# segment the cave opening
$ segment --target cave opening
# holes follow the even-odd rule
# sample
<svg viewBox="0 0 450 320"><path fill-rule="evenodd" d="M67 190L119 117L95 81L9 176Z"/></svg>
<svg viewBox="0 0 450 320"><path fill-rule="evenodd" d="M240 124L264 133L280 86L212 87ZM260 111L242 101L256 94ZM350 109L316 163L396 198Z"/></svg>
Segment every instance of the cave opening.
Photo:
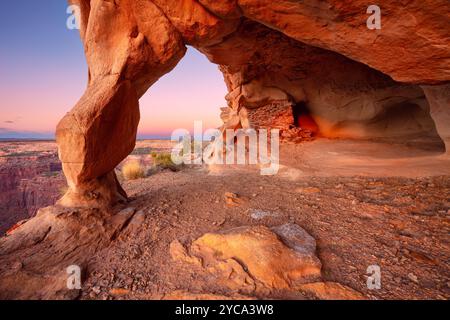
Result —
<svg viewBox="0 0 450 320"><path fill-rule="evenodd" d="M300 128L304 130L307 130L311 132L313 136L317 136L320 134L318 125L311 114L306 102L301 101L292 105L293 125L294 128Z"/></svg>

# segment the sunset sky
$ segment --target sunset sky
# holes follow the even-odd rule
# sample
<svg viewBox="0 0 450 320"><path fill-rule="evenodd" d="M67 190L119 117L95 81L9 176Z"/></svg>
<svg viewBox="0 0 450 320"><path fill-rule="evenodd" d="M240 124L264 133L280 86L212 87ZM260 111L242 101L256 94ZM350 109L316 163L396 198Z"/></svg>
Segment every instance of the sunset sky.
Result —
<svg viewBox="0 0 450 320"><path fill-rule="evenodd" d="M59 119L74 106L83 93L87 80L87 69L82 46L77 30L66 29L67 12L67 2L63 0L20 0L3 2L0 14L0 138L53 138L55 127ZM147 138L169 136L174 129L181 128L192 129L194 120L203 120L205 128L220 126L219 108L225 105L226 88L220 70L194 49L190 48L186 56L172 72L159 80L140 101L141 109L141 121L139 129L139 138Z"/></svg>

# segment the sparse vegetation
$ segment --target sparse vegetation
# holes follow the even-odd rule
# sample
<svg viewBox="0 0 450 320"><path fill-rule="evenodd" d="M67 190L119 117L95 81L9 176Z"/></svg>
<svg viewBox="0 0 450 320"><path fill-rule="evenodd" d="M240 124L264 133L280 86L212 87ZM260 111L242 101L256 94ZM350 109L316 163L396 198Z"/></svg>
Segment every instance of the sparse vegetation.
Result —
<svg viewBox="0 0 450 320"><path fill-rule="evenodd" d="M154 166L158 168L165 169L169 169L173 171L177 171L179 170L179 166L178 166L172 161L171 154L169 153L159 153L152 152L152 157L154 162Z"/></svg>
<svg viewBox="0 0 450 320"><path fill-rule="evenodd" d="M127 180L134 180L142 178L144 178L146 175L144 167L137 161L129 161L123 165L122 170L123 177Z"/></svg>
<svg viewBox="0 0 450 320"><path fill-rule="evenodd" d="M150 153L152 148L148 147L145 147L141 148L135 148L131 154L132 155L146 155Z"/></svg>
<svg viewBox="0 0 450 320"><path fill-rule="evenodd" d="M62 172L59 171L46 171L48 172L43 172L41 175L41 176L49 178L56 177Z"/></svg>
<svg viewBox="0 0 450 320"><path fill-rule="evenodd" d="M28 157L37 156L41 154L41 152L35 151L28 151L24 152L16 152L7 154L2 156L3 157Z"/></svg>

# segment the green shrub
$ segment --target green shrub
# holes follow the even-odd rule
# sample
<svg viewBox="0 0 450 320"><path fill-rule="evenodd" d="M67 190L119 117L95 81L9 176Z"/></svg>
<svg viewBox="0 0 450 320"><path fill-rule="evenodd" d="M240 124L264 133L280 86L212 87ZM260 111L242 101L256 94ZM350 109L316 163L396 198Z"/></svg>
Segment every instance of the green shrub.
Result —
<svg viewBox="0 0 450 320"><path fill-rule="evenodd" d="M141 155L145 155L150 153L151 149L150 147L144 147L142 148L135 148L131 154L132 155L137 155L137 156Z"/></svg>
<svg viewBox="0 0 450 320"><path fill-rule="evenodd" d="M41 152L37 151L26 151L22 152L16 152L7 154L2 156L3 157L30 157L37 156L41 154Z"/></svg>
<svg viewBox="0 0 450 320"><path fill-rule="evenodd" d="M159 153L161 154L152 153L153 160L154 162L154 166L163 169L169 169L173 171L177 171L179 170L179 166L178 166L172 161L171 154L169 153Z"/></svg>

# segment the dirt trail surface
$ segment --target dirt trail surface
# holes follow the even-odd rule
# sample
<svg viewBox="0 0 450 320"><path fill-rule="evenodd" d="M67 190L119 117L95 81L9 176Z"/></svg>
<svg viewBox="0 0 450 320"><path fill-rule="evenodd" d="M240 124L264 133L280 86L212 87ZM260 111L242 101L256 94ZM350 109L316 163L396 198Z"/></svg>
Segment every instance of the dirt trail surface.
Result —
<svg viewBox="0 0 450 320"><path fill-rule="evenodd" d="M41 228L28 223L14 234L0 240L0 295L6 298L29 297L42 298L117 299L246 298L277 298L306 299L322 297L307 290L282 288L259 290L248 287L233 288L216 273L209 272L201 263L197 265L188 248L205 234L221 233L239 227L276 227L288 224L300 225L317 243L316 254L321 263L321 282L338 283L370 299L450 299L449 237L450 227L450 190L449 159L434 154L432 150L402 147L399 161L391 152L399 147L391 143L383 143L376 146L364 142L319 140L309 144L283 146L281 152L283 165L276 176L261 176L258 169L241 166L231 168L202 166L185 168L178 172L163 171L142 179L125 182L124 187L131 197L130 201L107 212L99 212L87 216L113 216L96 226L94 222L80 222L87 231L76 233L76 237L66 235L61 243L49 240L62 239L60 225L76 217L82 221L85 211L59 212L67 220L58 220L53 213L41 214L42 225L51 225L38 238L28 239L25 232ZM50 285L41 290L35 289L43 275L65 284L65 268L73 263L83 265L83 289L69 293L57 290ZM381 270L381 289L369 290L367 286L367 267L377 265ZM174 259L171 251L174 241L179 241L181 253L189 263ZM13 237L22 240L20 246L14 244ZM413 173L408 168L414 165L419 168ZM69 240L84 239L75 245ZM38 260L45 256L48 260L39 264ZM378 156L366 150L378 150ZM333 158L340 161L333 167ZM37 284L27 288L26 283ZM53 273L49 277L49 264ZM50 255L54 249L55 259ZM365 165L358 163L363 158Z"/></svg>

